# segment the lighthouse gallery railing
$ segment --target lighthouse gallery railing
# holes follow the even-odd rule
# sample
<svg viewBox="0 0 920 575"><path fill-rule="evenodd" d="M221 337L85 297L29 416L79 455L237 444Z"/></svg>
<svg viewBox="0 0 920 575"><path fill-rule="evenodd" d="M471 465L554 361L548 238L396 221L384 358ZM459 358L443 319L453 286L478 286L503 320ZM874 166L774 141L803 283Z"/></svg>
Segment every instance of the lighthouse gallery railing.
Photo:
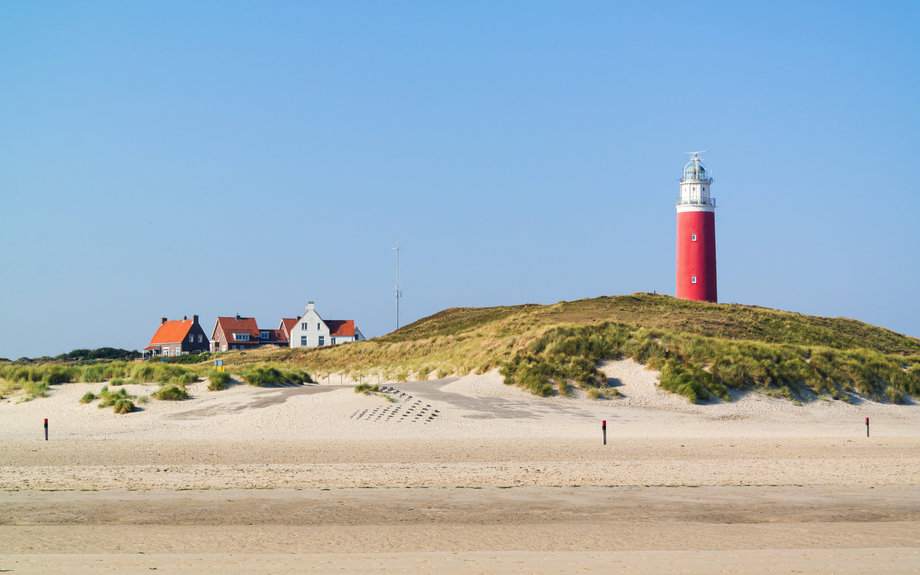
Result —
<svg viewBox="0 0 920 575"><path fill-rule="evenodd" d="M704 205L709 206L716 207L716 200L713 196L708 198L699 198L689 199L677 198L676 205Z"/></svg>

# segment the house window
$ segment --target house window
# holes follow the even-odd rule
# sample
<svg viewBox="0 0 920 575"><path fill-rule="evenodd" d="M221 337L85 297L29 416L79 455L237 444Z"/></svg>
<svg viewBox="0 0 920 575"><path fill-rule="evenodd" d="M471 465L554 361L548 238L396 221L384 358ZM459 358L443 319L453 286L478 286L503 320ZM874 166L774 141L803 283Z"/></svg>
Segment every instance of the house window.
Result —
<svg viewBox="0 0 920 575"><path fill-rule="evenodd" d="M696 276L692 276L691 281L692 284L696 284L697 282L697 278Z"/></svg>
<svg viewBox="0 0 920 575"><path fill-rule="evenodd" d="M221 345L221 351L227 351L228 348L227 345L223 345L222 347Z"/></svg>
<svg viewBox="0 0 920 575"><path fill-rule="evenodd" d="M180 354L180 347L178 346L176 347L175 348L175 355L178 357Z"/></svg>
<svg viewBox="0 0 920 575"><path fill-rule="evenodd" d="M261 331L260 334L260 339L268 339L269 337L269 332L265 331Z"/></svg>
<svg viewBox="0 0 920 575"><path fill-rule="evenodd" d="M318 345L320 346L324 346L324 336L318 336Z"/></svg>
<svg viewBox="0 0 920 575"><path fill-rule="evenodd" d="M202 334L198 334L198 343L202 343L203 341L203 336Z"/></svg>
<svg viewBox="0 0 920 575"><path fill-rule="evenodd" d="M163 350L163 356L165 357L169 357L169 349L168 347L164 347Z"/></svg>
<svg viewBox="0 0 920 575"><path fill-rule="evenodd" d="M330 342L333 346L336 342L336 339L333 337L330 338Z"/></svg>
<svg viewBox="0 0 920 575"><path fill-rule="evenodd" d="M193 343L194 341L194 335L189 335L189 343Z"/></svg>
<svg viewBox="0 0 920 575"><path fill-rule="evenodd" d="M302 329L303 331L307 331L308 329L307 323L302 323Z"/></svg>
<svg viewBox="0 0 920 575"><path fill-rule="evenodd" d="M234 340L237 341L248 341L251 339L250 338L249 334L238 333L234 333Z"/></svg>
<svg viewBox="0 0 920 575"><path fill-rule="evenodd" d="M320 330L321 329L320 325L322 324L318 323L317 324L317 330Z"/></svg>
<svg viewBox="0 0 920 575"><path fill-rule="evenodd" d="M691 241L696 242L697 240L697 236L696 234L692 234L691 237Z"/></svg>
<svg viewBox="0 0 920 575"><path fill-rule="evenodd" d="M301 345L302 347L306 347L307 345L307 336L301 336Z"/></svg>

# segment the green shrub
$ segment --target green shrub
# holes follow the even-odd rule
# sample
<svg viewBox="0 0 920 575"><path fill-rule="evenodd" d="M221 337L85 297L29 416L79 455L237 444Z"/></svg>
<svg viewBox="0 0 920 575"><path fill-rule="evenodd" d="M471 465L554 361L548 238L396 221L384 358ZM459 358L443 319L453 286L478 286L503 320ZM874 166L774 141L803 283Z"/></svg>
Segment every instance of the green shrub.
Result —
<svg viewBox="0 0 920 575"><path fill-rule="evenodd" d="M117 414L124 414L133 412L135 410L135 406L133 402L128 399L118 399L114 404L113 412Z"/></svg>
<svg viewBox="0 0 920 575"><path fill-rule="evenodd" d="M115 386L121 386L125 385L125 380L121 379L114 379L110 381L110 385Z"/></svg>
<svg viewBox="0 0 920 575"><path fill-rule="evenodd" d="M115 405L119 400L129 400L134 398L134 396L129 395L126 389L122 388L115 392L109 390L107 386L103 386L99 394L101 401L98 407L103 408Z"/></svg>
<svg viewBox="0 0 920 575"><path fill-rule="evenodd" d="M904 403L904 398L902 393L893 387L890 386L886 389L885 394L891 403L902 404Z"/></svg>
<svg viewBox="0 0 920 575"><path fill-rule="evenodd" d="M44 371L42 381L49 385L74 382L80 379L81 372L80 368L69 366L49 365L43 367Z"/></svg>
<svg viewBox="0 0 920 575"><path fill-rule="evenodd" d="M169 378L168 383L180 385L186 385L190 383L198 382L198 376L190 372L186 372Z"/></svg>
<svg viewBox="0 0 920 575"><path fill-rule="evenodd" d="M152 382L164 384L185 385L197 381L197 373L191 370L180 366L150 360L146 362L134 365L130 370L130 374L132 378L141 382Z"/></svg>
<svg viewBox="0 0 920 575"><path fill-rule="evenodd" d="M81 381L87 383L96 383L105 381L104 372L104 365L99 364L84 367L82 371Z"/></svg>
<svg viewBox="0 0 920 575"><path fill-rule="evenodd" d="M130 371L130 376L135 379L141 382L156 382L156 368L158 367L153 360L133 365Z"/></svg>
<svg viewBox="0 0 920 575"><path fill-rule="evenodd" d="M668 362L661 372L660 382L660 386L665 389L686 397L694 404L710 400L710 394L704 385L697 380L692 372L685 369L673 362Z"/></svg>
<svg viewBox="0 0 920 575"><path fill-rule="evenodd" d="M102 368L102 374L105 379L123 378L128 372L125 362L121 361L116 361L104 364L100 364Z"/></svg>
<svg viewBox="0 0 920 575"><path fill-rule="evenodd" d="M161 400L169 401L184 400L190 398L187 392L184 388L173 385L168 385L151 394L151 397Z"/></svg>
<svg viewBox="0 0 920 575"><path fill-rule="evenodd" d="M208 390L213 391L225 390L230 380L230 375L226 372L214 369L209 372L208 378L209 378Z"/></svg>
<svg viewBox="0 0 920 575"><path fill-rule="evenodd" d="M82 404L86 404L90 403L96 399L97 399L97 396L91 392L86 392L88 393L84 394L80 400L81 405Z"/></svg>
<svg viewBox="0 0 920 575"><path fill-rule="evenodd" d="M197 364L208 360L213 355L218 355L208 352L202 352L197 354L193 353L167 358L165 363L182 364Z"/></svg>
<svg viewBox="0 0 920 575"><path fill-rule="evenodd" d="M23 391L28 396L27 399L32 399L47 396L48 384L43 381L32 381L23 383Z"/></svg>
<svg viewBox="0 0 920 575"><path fill-rule="evenodd" d="M258 386L272 385L313 383L309 376L302 372L282 370L272 367L259 366L243 372L242 376L249 385Z"/></svg>

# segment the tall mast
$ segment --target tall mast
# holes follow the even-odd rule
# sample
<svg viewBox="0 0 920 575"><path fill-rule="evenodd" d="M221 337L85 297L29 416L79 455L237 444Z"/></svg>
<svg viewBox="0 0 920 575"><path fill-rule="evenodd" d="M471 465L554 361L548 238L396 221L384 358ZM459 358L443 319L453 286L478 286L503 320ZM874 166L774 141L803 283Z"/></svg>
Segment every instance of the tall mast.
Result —
<svg viewBox="0 0 920 575"><path fill-rule="evenodd" d="M399 301L402 296L402 287L400 281L400 250L399 239L395 248L397 253L396 274L396 284L395 288L396 302L396 329L399 329L400 324L399 307Z"/></svg>

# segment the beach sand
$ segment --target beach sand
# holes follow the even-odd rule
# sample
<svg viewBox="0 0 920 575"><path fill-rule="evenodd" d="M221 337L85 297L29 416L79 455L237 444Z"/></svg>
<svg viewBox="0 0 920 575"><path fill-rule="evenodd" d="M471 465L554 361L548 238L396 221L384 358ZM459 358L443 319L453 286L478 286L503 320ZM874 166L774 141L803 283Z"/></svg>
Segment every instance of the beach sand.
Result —
<svg viewBox="0 0 920 575"><path fill-rule="evenodd" d="M222 392L208 392L204 382L188 386L193 399L180 402L149 401L138 413L123 415L77 402L86 391L98 392L102 384L55 385L48 397L18 404L16 398L0 400L0 568L18 572L145 572L260 573L264 572L551 573L578 571L708 573L904 573L920 569L920 407L858 400L851 403L817 400L801 406L755 394L740 394L734 402L693 405L656 387L657 374L627 359L603 366L625 398L598 402L580 397L539 399L503 383L497 373L423 382L391 383L395 400L355 394L350 386L324 385L270 388L235 385ZM156 386L125 386L132 395L148 395ZM607 420L607 445L601 442L601 420ZM50 441L44 441L43 418L50 422ZM865 417L871 418L871 437L866 437Z"/></svg>

